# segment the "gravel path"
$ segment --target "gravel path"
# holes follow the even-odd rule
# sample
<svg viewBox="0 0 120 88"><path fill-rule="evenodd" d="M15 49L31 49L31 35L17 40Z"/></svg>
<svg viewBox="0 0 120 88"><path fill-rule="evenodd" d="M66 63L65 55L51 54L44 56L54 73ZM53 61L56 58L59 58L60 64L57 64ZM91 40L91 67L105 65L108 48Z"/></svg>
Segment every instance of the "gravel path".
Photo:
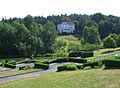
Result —
<svg viewBox="0 0 120 88"><path fill-rule="evenodd" d="M58 71L57 70L57 66L61 65L59 64L61 63L52 63L54 64L50 64L50 68L47 70L40 71L36 72L28 73L29 74L24 74L13 76L2 78L0 78L0 83L1 83L14 80L27 77L36 76L37 76L50 73Z"/></svg>

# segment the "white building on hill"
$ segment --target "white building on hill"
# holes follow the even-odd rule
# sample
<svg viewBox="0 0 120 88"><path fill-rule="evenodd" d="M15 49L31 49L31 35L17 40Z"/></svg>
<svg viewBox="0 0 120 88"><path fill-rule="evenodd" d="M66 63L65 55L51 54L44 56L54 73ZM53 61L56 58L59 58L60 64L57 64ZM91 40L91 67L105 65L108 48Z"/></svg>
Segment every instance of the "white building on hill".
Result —
<svg viewBox="0 0 120 88"><path fill-rule="evenodd" d="M62 34L63 33L73 33L75 30L75 24L72 22L62 22L62 23L57 25L57 29L58 33Z"/></svg>

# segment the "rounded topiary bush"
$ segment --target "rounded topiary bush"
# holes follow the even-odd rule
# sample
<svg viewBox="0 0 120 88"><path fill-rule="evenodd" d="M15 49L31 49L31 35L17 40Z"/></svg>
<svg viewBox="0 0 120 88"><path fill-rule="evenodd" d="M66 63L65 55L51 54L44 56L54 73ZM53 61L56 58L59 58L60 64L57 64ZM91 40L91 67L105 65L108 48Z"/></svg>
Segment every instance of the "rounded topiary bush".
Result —
<svg viewBox="0 0 120 88"><path fill-rule="evenodd" d="M69 71L81 69L81 65L73 64L64 64L57 67L57 69L58 73L60 71Z"/></svg>
<svg viewBox="0 0 120 88"><path fill-rule="evenodd" d="M73 70L77 70L77 66L74 64L67 64L66 66L66 70L71 70L69 71Z"/></svg>

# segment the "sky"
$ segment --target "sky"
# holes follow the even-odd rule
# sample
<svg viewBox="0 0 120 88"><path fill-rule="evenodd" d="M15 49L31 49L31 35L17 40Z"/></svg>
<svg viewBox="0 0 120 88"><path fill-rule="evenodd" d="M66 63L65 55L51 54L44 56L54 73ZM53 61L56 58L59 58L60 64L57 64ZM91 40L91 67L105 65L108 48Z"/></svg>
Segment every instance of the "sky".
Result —
<svg viewBox="0 0 120 88"><path fill-rule="evenodd" d="M9 18L12 17L10 18L16 17L20 17L22 18L29 14L33 16L43 16L45 17L49 15L58 15L65 14L65 13L69 15L70 14L75 14L73 13L81 14L85 14L90 15L98 12L102 13L106 15L111 15L120 16L120 0L0 0L0 20L3 17Z"/></svg>

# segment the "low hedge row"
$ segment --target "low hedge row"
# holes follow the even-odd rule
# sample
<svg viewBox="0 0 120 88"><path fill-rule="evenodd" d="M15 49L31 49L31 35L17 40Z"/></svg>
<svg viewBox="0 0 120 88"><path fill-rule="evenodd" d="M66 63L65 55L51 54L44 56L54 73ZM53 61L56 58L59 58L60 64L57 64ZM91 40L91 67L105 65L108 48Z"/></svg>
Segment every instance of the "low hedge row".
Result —
<svg viewBox="0 0 120 88"><path fill-rule="evenodd" d="M81 51L79 52L73 52L69 53L69 57L81 57L82 58L93 57L94 55L93 51Z"/></svg>
<svg viewBox="0 0 120 88"><path fill-rule="evenodd" d="M70 58L65 58L63 59L56 59L49 62L50 63L56 63L65 62L69 62L82 63L86 63L88 61L86 59L82 59Z"/></svg>
<svg viewBox="0 0 120 88"><path fill-rule="evenodd" d="M106 69L113 68L120 68L120 60L104 60L104 64Z"/></svg>
<svg viewBox="0 0 120 88"><path fill-rule="evenodd" d="M81 54L81 58L93 57L94 55L95 54L91 51L89 52L82 52Z"/></svg>
<svg viewBox="0 0 120 88"><path fill-rule="evenodd" d="M57 71L69 71L76 70L81 68L81 65L71 64L65 64L57 67Z"/></svg>
<svg viewBox="0 0 120 88"><path fill-rule="evenodd" d="M39 61L38 61L36 62L35 63L35 68L44 69L44 70L49 69L49 64L45 64Z"/></svg>
<svg viewBox="0 0 120 88"><path fill-rule="evenodd" d="M81 52L71 52L70 54L69 52L69 57L81 57Z"/></svg>
<svg viewBox="0 0 120 88"><path fill-rule="evenodd" d="M16 65L11 64L9 63L5 63L4 66L10 68L16 68Z"/></svg>
<svg viewBox="0 0 120 88"><path fill-rule="evenodd" d="M103 62L101 61L95 61L93 62L89 62L82 65L82 69L89 66L92 68L95 68L97 65L97 67L101 67L103 64Z"/></svg>

